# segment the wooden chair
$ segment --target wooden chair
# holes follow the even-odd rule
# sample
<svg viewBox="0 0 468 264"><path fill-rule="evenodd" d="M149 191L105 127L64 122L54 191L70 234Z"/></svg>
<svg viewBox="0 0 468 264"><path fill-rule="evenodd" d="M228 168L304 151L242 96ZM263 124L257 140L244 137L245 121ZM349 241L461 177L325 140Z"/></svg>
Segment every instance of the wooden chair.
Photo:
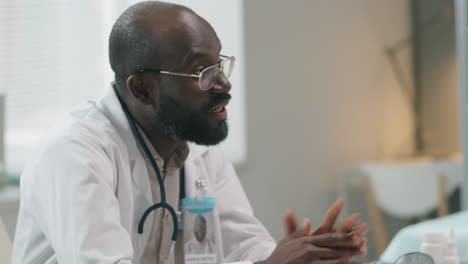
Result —
<svg viewBox="0 0 468 264"><path fill-rule="evenodd" d="M389 243L389 236L386 230L382 212L384 212L391 216L403 219L412 219L422 217L437 208L438 216L444 216L448 214L447 187L444 167L439 164L431 162L423 162L412 164L403 164L399 163L391 164L387 164L371 163L367 162L360 167L364 175L364 190L370 217L371 229L378 253L381 254L385 249Z"/></svg>
<svg viewBox="0 0 468 264"><path fill-rule="evenodd" d="M4 225L0 217L0 263L11 263L12 241L11 243L11 241Z"/></svg>

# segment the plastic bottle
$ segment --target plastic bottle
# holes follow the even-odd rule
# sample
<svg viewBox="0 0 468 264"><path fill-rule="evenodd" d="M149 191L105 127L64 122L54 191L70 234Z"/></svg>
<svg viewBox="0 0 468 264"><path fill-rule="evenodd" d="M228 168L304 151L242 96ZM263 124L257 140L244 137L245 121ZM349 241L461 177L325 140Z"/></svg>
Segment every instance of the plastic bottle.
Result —
<svg viewBox="0 0 468 264"><path fill-rule="evenodd" d="M457 252L456 241L454 231L455 230L451 229L449 235L449 237L447 243L445 255L444 260L444 264L459 264L460 262L460 260Z"/></svg>
<svg viewBox="0 0 468 264"><path fill-rule="evenodd" d="M425 253L432 257L432 260L433 258L435 264L444 264L446 249L444 242L444 234L441 232L425 232L424 235L423 241L421 245L421 252Z"/></svg>

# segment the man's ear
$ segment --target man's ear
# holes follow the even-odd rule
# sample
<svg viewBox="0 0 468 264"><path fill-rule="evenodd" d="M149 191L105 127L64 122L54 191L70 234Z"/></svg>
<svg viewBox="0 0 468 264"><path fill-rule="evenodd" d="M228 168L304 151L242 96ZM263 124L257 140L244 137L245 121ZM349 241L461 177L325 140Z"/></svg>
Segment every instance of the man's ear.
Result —
<svg viewBox="0 0 468 264"><path fill-rule="evenodd" d="M155 84L155 82L148 82L144 76L138 75L131 75L127 80L127 88L130 95L139 101L144 104L151 104L155 101L153 101L154 92L153 87Z"/></svg>

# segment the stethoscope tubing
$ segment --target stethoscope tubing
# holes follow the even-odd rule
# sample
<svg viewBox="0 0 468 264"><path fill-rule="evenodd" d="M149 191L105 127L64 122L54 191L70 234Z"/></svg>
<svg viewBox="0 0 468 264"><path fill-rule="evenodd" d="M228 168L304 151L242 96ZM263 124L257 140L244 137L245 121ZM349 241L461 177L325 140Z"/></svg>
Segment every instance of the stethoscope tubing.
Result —
<svg viewBox="0 0 468 264"><path fill-rule="evenodd" d="M145 154L149 160L156 174L160 190L161 202L153 205L146 209L141 218L138 225L138 233L143 234L144 224L147 218L153 211L157 209L162 208L166 209L170 214L172 218L173 226L173 230L171 240L176 242L178 235L178 220L177 215L175 210L172 206L167 203L166 196L166 192L163 179L160 172L159 168L143 138L141 134L136 126L135 122L128 109L126 104L125 104L118 95L119 100L121 104L125 114L128 120L133 133L137 139Z"/></svg>

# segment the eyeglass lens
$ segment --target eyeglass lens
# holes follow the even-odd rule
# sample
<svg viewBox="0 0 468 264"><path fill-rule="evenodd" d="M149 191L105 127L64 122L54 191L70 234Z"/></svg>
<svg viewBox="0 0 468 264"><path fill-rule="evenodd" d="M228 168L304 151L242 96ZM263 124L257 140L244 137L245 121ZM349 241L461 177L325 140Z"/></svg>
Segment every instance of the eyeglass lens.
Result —
<svg viewBox="0 0 468 264"><path fill-rule="evenodd" d="M223 72L226 78L229 78L232 72L233 68L233 62L232 58L227 60L223 61L220 66L216 65L212 67L208 68L204 71L202 73L200 80L200 89L204 90L208 90L209 89L213 86L217 79L220 73Z"/></svg>

